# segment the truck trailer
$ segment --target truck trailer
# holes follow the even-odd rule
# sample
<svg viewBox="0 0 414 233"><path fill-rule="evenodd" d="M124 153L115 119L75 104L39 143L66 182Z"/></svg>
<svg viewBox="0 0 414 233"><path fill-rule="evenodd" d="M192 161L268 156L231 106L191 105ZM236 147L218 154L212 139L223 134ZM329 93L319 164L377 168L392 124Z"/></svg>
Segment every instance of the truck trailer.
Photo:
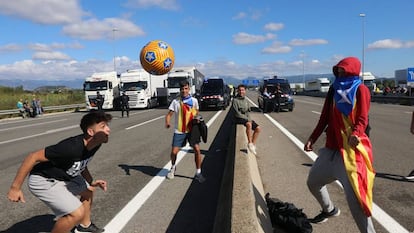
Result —
<svg viewBox="0 0 414 233"><path fill-rule="evenodd" d="M316 92L327 93L329 89L330 85L330 80L327 78L317 78L315 79L306 81L304 90L307 92Z"/></svg>
<svg viewBox="0 0 414 233"><path fill-rule="evenodd" d="M376 90L376 85L375 81L376 79L374 75L370 72L366 72L362 73L364 74L360 73L360 78L366 86L370 89L372 95Z"/></svg>
<svg viewBox="0 0 414 233"><path fill-rule="evenodd" d="M124 93L129 97L129 107L132 108L142 109L143 108L152 108L157 106L165 102L166 96L166 91L163 91L164 87L165 80L167 79L167 74L163 75L153 75L149 73L143 69L136 69L132 70L128 70L127 72L121 73L120 78L121 88Z"/></svg>
<svg viewBox="0 0 414 233"><path fill-rule="evenodd" d="M189 82L190 90L190 95L194 96L198 95L201 91L201 87L203 83L204 79L204 75L195 67L178 67L172 69L168 74L167 82L168 92L168 101L169 103L179 95L180 91L180 87L179 85L181 81L186 80Z"/></svg>
<svg viewBox="0 0 414 233"><path fill-rule="evenodd" d="M114 71L109 72L100 72L94 73L90 76L86 77L83 88L85 95L86 106L87 110L97 110L98 108L97 103L98 105L97 99L98 93L103 96L103 100L102 109L109 110L115 109L119 109L120 105L119 104L120 90L119 86L120 82L119 79L119 75Z"/></svg>

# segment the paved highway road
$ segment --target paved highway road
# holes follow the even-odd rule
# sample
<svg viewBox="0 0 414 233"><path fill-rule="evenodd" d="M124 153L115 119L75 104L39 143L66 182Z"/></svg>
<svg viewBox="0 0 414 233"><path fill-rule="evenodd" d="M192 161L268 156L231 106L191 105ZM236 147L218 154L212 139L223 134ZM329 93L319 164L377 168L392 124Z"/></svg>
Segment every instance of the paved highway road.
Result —
<svg viewBox="0 0 414 233"><path fill-rule="evenodd" d="M202 145L202 152L204 156L203 172L208 180L200 185L192 179L195 171L192 153L184 156L178 165L177 178L171 181L163 179L168 167L172 130L164 129L164 119L167 109L157 109L132 111L130 118L120 118L120 112L111 112L114 118L111 124L111 132L110 141L99 150L90 164L90 169L95 178L102 178L108 181L108 192L97 191L93 210L93 219L95 223L108 229L120 229L124 232L212 232L213 224L228 142L228 129L230 122L226 117L228 111L203 111L202 115L210 123L208 143ZM20 119L0 121L0 193L4 197L0 199L0 231L9 232L47 232L53 223L53 217L49 209L30 194L24 186L27 203L9 203L6 197L8 189L21 162L28 153L73 135L80 134L79 121L84 112L47 115L34 119ZM374 188L374 202L408 230L414 230L414 182L406 182L401 178L414 168L414 160L412 156L414 136L409 133L409 122L413 108L406 106L373 104L370 116L371 132L375 158L374 165L377 171L377 177ZM273 113L269 114L300 140L305 141L318 120L323 99L301 96L296 96L296 107L293 112ZM316 145L316 149L323 145L324 139L322 136ZM256 93L248 93L251 99L256 100ZM275 128L266 128L262 130L278 130Z"/></svg>

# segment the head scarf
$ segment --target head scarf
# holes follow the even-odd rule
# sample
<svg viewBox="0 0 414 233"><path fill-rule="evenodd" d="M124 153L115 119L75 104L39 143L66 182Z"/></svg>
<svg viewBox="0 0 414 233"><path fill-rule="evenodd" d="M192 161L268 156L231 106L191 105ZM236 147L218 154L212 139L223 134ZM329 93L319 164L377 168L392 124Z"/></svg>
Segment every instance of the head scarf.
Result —
<svg viewBox="0 0 414 233"><path fill-rule="evenodd" d="M333 67L333 72L336 78L333 84L333 87L335 91L334 98L337 107L340 112L347 116L351 113L355 103L355 98L358 87L362 83L359 77L360 70L361 64L357 58L353 57L349 57L340 61L337 65ZM339 76L338 71L339 67L345 70L345 77Z"/></svg>

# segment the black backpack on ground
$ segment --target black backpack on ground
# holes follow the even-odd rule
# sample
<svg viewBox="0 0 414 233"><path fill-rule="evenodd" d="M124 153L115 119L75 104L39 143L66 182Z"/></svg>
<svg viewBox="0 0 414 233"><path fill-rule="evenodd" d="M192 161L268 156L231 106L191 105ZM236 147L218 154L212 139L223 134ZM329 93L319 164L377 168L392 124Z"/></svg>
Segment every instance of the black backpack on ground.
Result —
<svg viewBox="0 0 414 233"><path fill-rule="evenodd" d="M279 226L285 230L290 233L311 233L313 230L312 226L305 213L302 212L302 209L298 209L293 203L283 202L278 199L270 198L268 192L265 196L266 202L270 216L271 222L273 227Z"/></svg>

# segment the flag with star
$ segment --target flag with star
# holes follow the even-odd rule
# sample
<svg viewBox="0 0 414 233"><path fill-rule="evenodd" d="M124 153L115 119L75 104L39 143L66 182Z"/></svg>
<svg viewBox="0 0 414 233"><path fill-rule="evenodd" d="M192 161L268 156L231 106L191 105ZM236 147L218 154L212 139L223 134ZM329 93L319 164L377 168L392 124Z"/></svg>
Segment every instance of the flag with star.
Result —
<svg viewBox="0 0 414 233"><path fill-rule="evenodd" d="M334 114L335 122L336 134L336 138L342 139L342 146L340 150L344 163L348 178L359 201L364 212L368 217L372 215L372 210L373 196L372 191L374 182L375 174L373 166L373 158L371 142L366 134L358 135L360 142L355 149L349 145L348 138L352 135L358 112L356 106L357 98L355 98L360 82L352 83L346 88L339 89L334 87L335 91L334 101L334 106L332 112Z"/></svg>

